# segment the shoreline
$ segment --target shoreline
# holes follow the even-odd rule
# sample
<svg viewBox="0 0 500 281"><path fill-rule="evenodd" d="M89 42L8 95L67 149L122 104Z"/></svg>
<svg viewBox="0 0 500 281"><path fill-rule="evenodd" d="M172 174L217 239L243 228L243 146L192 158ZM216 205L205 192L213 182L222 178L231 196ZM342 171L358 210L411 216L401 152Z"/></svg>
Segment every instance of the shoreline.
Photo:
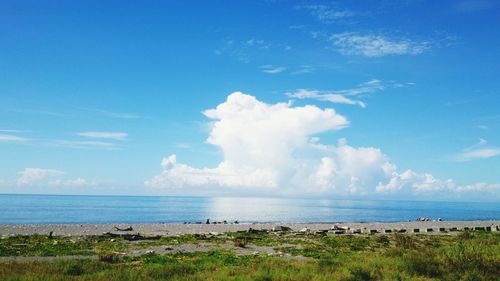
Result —
<svg viewBox="0 0 500 281"><path fill-rule="evenodd" d="M430 234L449 233L466 229L473 230L500 231L500 220L475 220L473 221L420 221L388 222L354 222L332 223L250 223L228 224L176 224L164 223L126 224L122 223L114 224L6 224L0 224L0 236L27 235L39 234L44 235L48 235L52 232L53 236L78 236L101 235L108 232L120 234L127 233L140 233L141 235L160 236L172 236L186 234L196 234L219 233L242 231L248 231L250 228L256 230L271 230L281 226L289 228L293 231L297 232L306 229L312 232L318 232L331 231L334 226L340 230L345 230L345 233L364 234L391 233L395 232L416 233L425 233ZM131 226L132 230L124 231L117 230L116 227L122 230Z"/></svg>

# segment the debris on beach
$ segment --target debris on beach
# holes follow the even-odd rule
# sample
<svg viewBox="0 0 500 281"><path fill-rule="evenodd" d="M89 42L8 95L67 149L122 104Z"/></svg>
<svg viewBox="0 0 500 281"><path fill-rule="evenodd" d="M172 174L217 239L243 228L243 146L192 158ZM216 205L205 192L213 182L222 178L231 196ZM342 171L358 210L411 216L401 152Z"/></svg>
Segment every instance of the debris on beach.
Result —
<svg viewBox="0 0 500 281"><path fill-rule="evenodd" d="M293 230L289 227L285 226L276 226L272 228L272 231L275 232L284 232L291 231Z"/></svg>
<svg viewBox="0 0 500 281"><path fill-rule="evenodd" d="M129 226L125 228L120 228L116 226L114 226L114 229L117 231L133 231L133 230L132 226Z"/></svg>

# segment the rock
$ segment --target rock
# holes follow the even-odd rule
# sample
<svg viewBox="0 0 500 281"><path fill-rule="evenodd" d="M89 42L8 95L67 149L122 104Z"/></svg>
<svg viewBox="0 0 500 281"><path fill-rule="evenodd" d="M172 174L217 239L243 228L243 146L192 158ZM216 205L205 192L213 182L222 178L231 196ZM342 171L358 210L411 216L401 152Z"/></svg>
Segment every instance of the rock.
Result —
<svg viewBox="0 0 500 281"><path fill-rule="evenodd" d="M347 226L341 226L335 225L330 228L332 230L347 230L351 229Z"/></svg>
<svg viewBox="0 0 500 281"><path fill-rule="evenodd" d="M252 254L252 255L257 256L259 255L259 252L258 251L254 251Z"/></svg>
<svg viewBox="0 0 500 281"><path fill-rule="evenodd" d="M133 228L130 226L129 226L125 228L120 228L115 226L114 229L117 231L133 231Z"/></svg>
<svg viewBox="0 0 500 281"><path fill-rule="evenodd" d="M308 228L304 228L298 231L302 233L310 232L310 229Z"/></svg>
<svg viewBox="0 0 500 281"><path fill-rule="evenodd" d="M268 231L264 229L256 229L250 228L246 231L249 233L267 233Z"/></svg>
<svg viewBox="0 0 500 281"><path fill-rule="evenodd" d="M214 236L218 236L220 234L217 232L209 232L209 234Z"/></svg>
<svg viewBox="0 0 500 281"><path fill-rule="evenodd" d="M272 228L272 231L275 232L282 232L291 231L293 230L289 227L285 226L276 226Z"/></svg>
<svg viewBox="0 0 500 281"><path fill-rule="evenodd" d="M150 250L146 251L146 254L151 254L149 255L155 254L155 251L153 250Z"/></svg>

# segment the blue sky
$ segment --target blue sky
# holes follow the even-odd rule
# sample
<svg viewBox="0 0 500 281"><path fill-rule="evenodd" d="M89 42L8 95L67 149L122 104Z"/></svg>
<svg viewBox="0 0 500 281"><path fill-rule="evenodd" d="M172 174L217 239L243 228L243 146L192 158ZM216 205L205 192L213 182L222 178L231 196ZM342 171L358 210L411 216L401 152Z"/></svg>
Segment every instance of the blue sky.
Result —
<svg viewBox="0 0 500 281"><path fill-rule="evenodd" d="M129 194L281 194L302 196L324 194L329 196L419 199L423 198L500 200L500 103L498 77L500 69L500 5L495 1L410 1L182 1L165 3L161 1L1 1L0 7L0 193ZM272 166L257 162L273 153L282 147L281 161L270 158ZM238 110L238 116L221 109L211 115L204 112L219 106ZM358 163L371 157L378 159L364 166ZM253 117L243 118L241 106ZM336 116L329 114L326 109L334 109ZM284 103L287 109L272 107ZM242 128L255 129L236 134ZM261 117L268 123L256 122Z"/></svg>

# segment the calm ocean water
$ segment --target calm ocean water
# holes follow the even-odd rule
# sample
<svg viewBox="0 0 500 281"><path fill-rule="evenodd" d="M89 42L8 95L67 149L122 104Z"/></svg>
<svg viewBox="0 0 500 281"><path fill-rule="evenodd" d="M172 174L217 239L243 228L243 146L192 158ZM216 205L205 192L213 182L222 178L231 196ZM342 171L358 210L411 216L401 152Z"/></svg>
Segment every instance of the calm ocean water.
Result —
<svg viewBox="0 0 500 281"><path fill-rule="evenodd" d="M447 202L343 200L289 199L261 198L181 197L100 196L65 196L43 195L0 195L0 224L11 224L31 223L36 224L63 223L177 223L203 221L207 219L246 222L323 222L400 221L413 220L418 217L441 218L445 220L477 220L500 219L500 204L493 203Z"/></svg>

